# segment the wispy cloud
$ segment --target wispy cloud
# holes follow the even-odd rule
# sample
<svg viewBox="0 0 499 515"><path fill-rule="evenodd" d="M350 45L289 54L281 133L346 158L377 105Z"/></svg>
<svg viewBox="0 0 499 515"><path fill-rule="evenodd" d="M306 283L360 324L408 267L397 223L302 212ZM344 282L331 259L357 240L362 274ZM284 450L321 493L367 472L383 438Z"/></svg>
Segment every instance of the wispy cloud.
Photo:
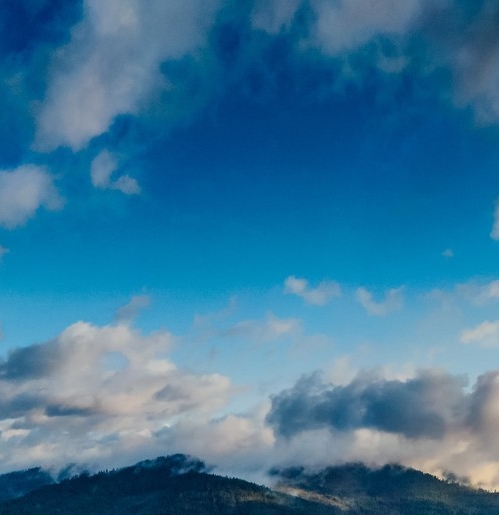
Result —
<svg viewBox="0 0 499 515"><path fill-rule="evenodd" d="M147 308L150 304L150 297L147 295L136 295L131 298L129 302L124 305L117 310L115 318L117 324L128 324L132 322L139 314L143 309Z"/></svg>
<svg viewBox="0 0 499 515"><path fill-rule="evenodd" d="M492 229L490 234L491 238L495 240L499 240L499 199L498 199L495 206L493 220L493 224Z"/></svg>
<svg viewBox="0 0 499 515"><path fill-rule="evenodd" d="M455 106L473 106L478 121L482 123L497 123L499 119L498 96L497 92L498 74L494 64L497 59L497 33L494 22L499 8L492 2L483 2L476 6L472 14L455 0L447 2L425 2L421 0L409 0L403 3L392 0L354 0L347 2L329 2L322 0L313 0L306 3L297 1L287 2L285 6L278 0L266 2L256 2L252 14L253 26L273 34L292 33L305 24L307 37L301 37L299 45L301 49L318 49L324 56L348 60L362 50L371 52L369 65L388 73L399 73L409 65L420 67L419 73L426 75L437 69L445 68L454 76L454 90L449 92ZM356 75L361 78L362 70L355 72L353 63L349 62L345 69L345 77ZM414 37L424 39L426 45L414 45ZM424 52L424 67L419 66Z"/></svg>
<svg viewBox="0 0 499 515"><path fill-rule="evenodd" d="M390 289L386 292L383 300L378 302L374 300L373 294L364 287L361 287L356 290L356 300L362 305L369 315L378 316L384 316L394 311L399 310L403 307L403 292L404 288L402 287Z"/></svg>
<svg viewBox="0 0 499 515"><path fill-rule="evenodd" d="M499 321L489 322L491 321L485 321L473 328L467 329L462 332L460 338L461 342L467 344L471 343L476 344L482 347L495 347L499 346Z"/></svg>
<svg viewBox="0 0 499 515"><path fill-rule="evenodd" d="M478 306L484 305L499 299L499 280L495 279L494 280L482 282L476 281L471 281L457 285L456 290L458 296L462 297L466 300Z"/></svg>
<svg viewBox="0 0 499 515"><path fill-rule="evenodd" d="M269 312L264 320L253 319L240 321L229 328L223 331L223 335L230 337L238 337L247 338L258 344L279 340L283 338L296 336L302 332L302 328L300 320L295 318L280 318Z"/></svg>
<svg viewBox="0 0 499 515"><path fill-rule="evenodd" d="M284 284L284 293L296 295L300 297L307 303L313 305L324 305L328 303L331 298L341 296L342 291L340 286L337 282L331 281L322 281L315 287L311 287L306 279L293 276L286 277Z"/></svg>

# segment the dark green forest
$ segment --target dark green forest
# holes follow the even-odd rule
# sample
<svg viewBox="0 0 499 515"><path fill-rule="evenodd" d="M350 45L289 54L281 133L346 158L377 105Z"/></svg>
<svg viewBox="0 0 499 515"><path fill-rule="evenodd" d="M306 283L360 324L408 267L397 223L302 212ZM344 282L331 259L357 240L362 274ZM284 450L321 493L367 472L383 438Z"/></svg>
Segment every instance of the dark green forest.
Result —
<svg viewBox="0 0 499 515"><path fill-rule="evenodd" d="M257 485L237 478L223 477L210 472L200 460L183 455L175 455L142 462L130 467L93 474L83 474L57 482L39 468L0 476L1 499L0 515L181 515L278 515L355 515L368 514L399 515L482 515L499 514L499 494L478 490L452 482L440 480L428 474L396 465L388 465L379 469L370 469L361 464L351 464L310 472L303 468L273 469L268 473L274 488Z"/></svg>

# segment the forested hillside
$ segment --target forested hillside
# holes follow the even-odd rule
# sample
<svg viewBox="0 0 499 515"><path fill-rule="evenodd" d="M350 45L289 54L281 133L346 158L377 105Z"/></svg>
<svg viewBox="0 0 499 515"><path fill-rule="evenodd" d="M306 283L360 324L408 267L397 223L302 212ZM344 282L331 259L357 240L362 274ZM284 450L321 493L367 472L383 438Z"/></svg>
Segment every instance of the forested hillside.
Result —
<svg viewBox="0 0 499 515"><path fill-rule="evenodd" d="M427 474L393 465L374 470L359 464L352 464L311 473L302 468L272 470L270 476L276 486L272 489L235 478L228 478L210 473L201 461L181 454L143 462L118 470L106 471L93 475L85 474L53 484L38 484L32 479L48 482L47 475L38 469L26 471L26 494L19 498L17 493L0 502L0 515L178 515L182 514L193 515L358 515L362 514L419 515L482 515L499 514L499 495L443 481ZM16 479L18 486L16 492L20 492L19 479L23 473L17 473ZM6 476L0 476L0 485L7 484Z"/></svg>

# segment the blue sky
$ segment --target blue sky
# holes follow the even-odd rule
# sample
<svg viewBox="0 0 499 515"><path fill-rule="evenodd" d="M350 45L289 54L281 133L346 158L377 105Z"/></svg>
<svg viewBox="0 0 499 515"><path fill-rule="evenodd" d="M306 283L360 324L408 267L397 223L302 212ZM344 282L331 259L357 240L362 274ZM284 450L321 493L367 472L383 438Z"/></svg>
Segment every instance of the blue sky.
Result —
<svg viewBox="0 0 499 515"><path fill-rule="evenodd" d="M496 19L499 8L497 1L291 0L210 1L144 0L75 1L25 0L7 3L0 27L1 76L0 169L0 460L5 471L37 464L58 467L71 462L95 469L171 452L191 452L225 470L263 480L262 471L273 465L300 463L322 465L360 459L374 465L394 460L442 475L448 470L486 487L499 484L496 426L499 419L499 372L495 360L499 343L499 209L499 115Z"/></svg>

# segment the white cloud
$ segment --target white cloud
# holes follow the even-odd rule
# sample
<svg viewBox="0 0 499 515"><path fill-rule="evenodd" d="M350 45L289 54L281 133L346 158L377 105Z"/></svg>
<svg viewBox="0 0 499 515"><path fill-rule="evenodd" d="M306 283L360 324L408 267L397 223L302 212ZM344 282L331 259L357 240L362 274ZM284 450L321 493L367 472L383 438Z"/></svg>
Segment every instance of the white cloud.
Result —
<svg viewBox="0 0 499 515"><path fill-rule="evenodd" d="M461 334L460 339L462 343L475 343L483 347L495 347L499 346L499 321L489 322L491 321L486 321L473 328L464 330Z"/></svg>
<svg viewBox="0 0 499 515"><path fill-rule="evenodd" d="M140 193L140 187L135 179L127 175L122 175L113 180L112 176L117 170L119 165L117 157L106 150L103 150L92 160L90 173L93 186L102 189L111 189L118 190L125 194L130 195Z"/></svg>
<svg viewBox="0 0 499 515"><path fill-rule="evenodd" d="M138 114L154 90L169 88L168 78L161 75L160 64L167 59L177 59L187 54L194 54L203 44L219 2L198 0L152 0L145 2L138 0L84 0L83 19L72 31L71 42L54 54L48 91L37 117L36 147L41 149L50 150L64 144L75 150L83 148L94 137L107 131L115 118L121 114Z"/></svg>
<svg viewBox="0 0 499 515"><path fill-rule="evenodd" d="M217 410L224 406L233 390L229 378L216 374L198 374L180 370L167 358L175 339L166 330L144 335L126 325L111 325L100 327L80 321L69 327L53 340L40 344L12 350L5 361L0 362L0 397L2 401L2 411L0 415L0 454L2 458L2 468L20 467L28 463L59 464L72 461L102 462L106 459L117 459L123 455L130 456L134 449L157 445L153 437L154 433L168 426L174 426L180 416L208 418Z"/></svg>
<svg viewBox="0 0 499 515"><path fill-rule="evenodd" d="M48 210L57 210L62 207L63 201L53 183L53 178L44 167L32 165L24 165L12 170L6 170L0 171L0 225L10 229L25 224L31 218L41 206Z"/></svg>
<svg viewBox="0 0 499 515"><path fill-rule="evenodd" d="M442 256L446 258L450 258L454 257L454 253L452 249L448 248L442 252Z"/></svg>
<svg viewBox="0 0 499 515"><path fill-rule="evenodd" d="M221 418L209 421L182 420L174 430L165 432L173 448L186 449L191 453L217 466L217 472L228 474L248 477L248 473L257 472L261 483L267 468L272 464L266 462L273 453L274 436L272 429L265 424L265 417L270 406L266 403L247 414L230 414Z"/></svg>
<svg viewBox="0 0 499 515"><path fill-rule="evenodd" d="M11 251L7 248L1 245L0 246L0 259L6 254L10 252Z"/></svg>
<svg viewBox="0 0 499 515"><path fill-rule="evenodd" d="M389 289L386 293L383 301L376 302L373 297L373 294L363 287L361 287L356 290L356 300L362 305L369 315L378 316L384 316L394 311L399 310L403 307L403 287Z"/></svg>
<svg viewBox="0 0 499 515"><path fill-rule="evenodd" d="M310 287L308 281L302 278L298 278L294 276L288 276L284 283L284 293L297 295L303 299L306 303L314 305L325 305L331 298L341 296L341 287L337 282L331 281L323 281L314 288Z"/></svg>
<svg viewBox="0 0 499 515"><path fill-rule="evenodd" d="M61 145L67 145L76 150L84 147L94 137L106 132L118 115L139 115L158 92L170 92L185 85L179 85L160 68L162 63L188 56L198 59L195 71L209 83L217 58L208 44L210 31L214 26L218 12L223 8L228 20L242 15L239 9L219 0L149 0L110 0L106 1L84 0L82 21L72 29L70 42L53 53L46 96L37 114L36 147L47 151ZM253 28L274 34L291 30L295 24L305 24L295 42L298 49L317 49L326 57L347 57L372 42L384 41L371 56L379 68L387 73L399 73L426 47L429 53L418 60L423 63L422 74L443 67L452 72L455 80L454 100L457 105L472 105L479 119L485 122L497 122L499 115L497 56L497 32L494 23L497 7L493 2L484 2L473 16L466 19L456 1L426 2L419 0L344 0L332 2L328 0L311 0L305 3L299 0L257 0L248 15ZM161 108L168 118L178 110L178 106L170 104ZM414 43L414 34L426 39L417 51ZM305 6L309 11L309 17L297 16ZM382 46L389 46L390 52L383 51ZM465 32L469 37L460 37Z"/></svg>

